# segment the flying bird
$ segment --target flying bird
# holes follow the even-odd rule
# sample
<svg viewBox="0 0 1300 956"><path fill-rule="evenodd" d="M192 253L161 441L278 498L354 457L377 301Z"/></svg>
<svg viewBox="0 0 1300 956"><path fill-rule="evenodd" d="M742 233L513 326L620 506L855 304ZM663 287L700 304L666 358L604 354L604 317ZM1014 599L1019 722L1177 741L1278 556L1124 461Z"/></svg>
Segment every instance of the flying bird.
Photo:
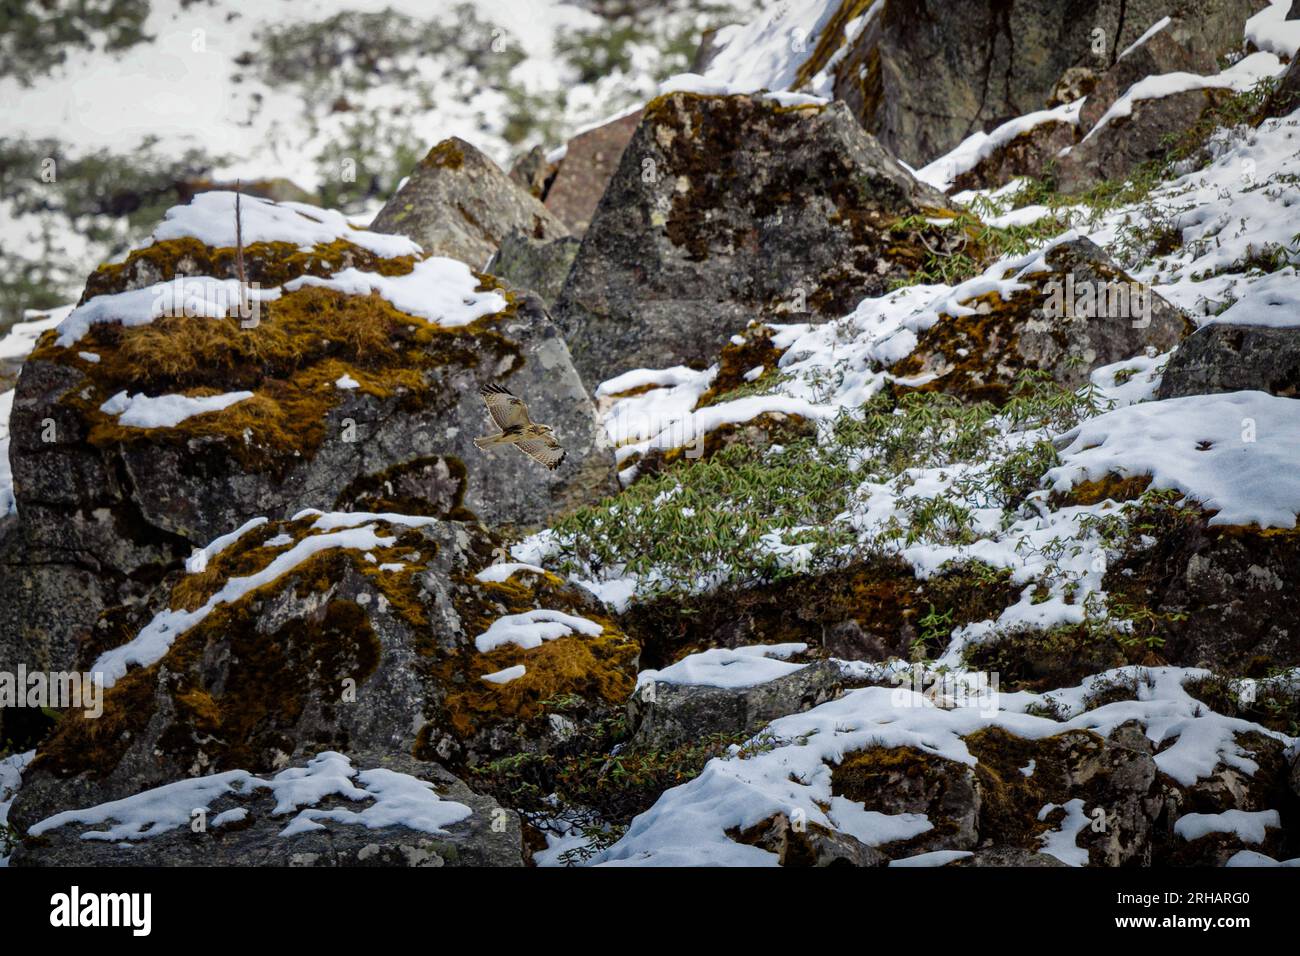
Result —
<svg viewBox="0 0 1300 956"><path fill-rule="evenodd" d="M526 404L503 386L495 383L483 384L479 389L493 421L502 430L497 434L475 438L474 443L481 450L494 445L511 444L552 471L564 460L566 452L554 436L552 426L531 422Z"/></svg>

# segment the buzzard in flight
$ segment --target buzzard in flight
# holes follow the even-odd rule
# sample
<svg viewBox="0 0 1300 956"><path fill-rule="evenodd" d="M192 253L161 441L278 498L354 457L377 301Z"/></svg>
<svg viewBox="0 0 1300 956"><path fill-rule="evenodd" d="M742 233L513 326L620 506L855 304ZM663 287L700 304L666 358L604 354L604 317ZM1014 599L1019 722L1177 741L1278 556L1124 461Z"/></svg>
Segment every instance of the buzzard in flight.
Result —
<svg viewBox="0 0 1300 956"><path fill-rule="evenodd" d="M552 471L564 460L566 453L555 437L551 426L533 423L529 416L526 404L504 387L495 383L488 383L479 388L494 423L501 429L500 433L474 439L475 445L482 450L494 445L511 444Z"/></svg>

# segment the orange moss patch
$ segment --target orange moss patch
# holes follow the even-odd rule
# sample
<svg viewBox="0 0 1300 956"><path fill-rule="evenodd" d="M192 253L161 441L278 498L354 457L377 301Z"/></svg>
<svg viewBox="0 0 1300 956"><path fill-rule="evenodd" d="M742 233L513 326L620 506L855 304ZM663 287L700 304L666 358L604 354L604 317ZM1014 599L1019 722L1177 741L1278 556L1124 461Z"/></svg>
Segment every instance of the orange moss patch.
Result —
<svg viewBox="0 0 1300 956"><path fill-rule="evenodd" d="M719 357L719 369L709 389L702 394L697 402L696 408L702 408L724 399L727 394L748 384L745 378L746 373L757 367L762 367L765 373L777 368L779 361L785 350L776 348L772 343L773 330L765 325L750 329L744 336L740 344L730 341L723 347Z"/></svg>

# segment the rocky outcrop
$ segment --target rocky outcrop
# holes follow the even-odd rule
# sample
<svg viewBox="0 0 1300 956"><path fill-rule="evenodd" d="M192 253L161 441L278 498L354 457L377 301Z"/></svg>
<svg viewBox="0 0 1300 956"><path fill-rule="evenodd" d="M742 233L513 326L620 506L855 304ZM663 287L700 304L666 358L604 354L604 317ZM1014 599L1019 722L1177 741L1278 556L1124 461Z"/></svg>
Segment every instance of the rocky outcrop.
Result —
<svg viewBox="0 0 1300 956"><path fill-rule="evenodd" d="M1198 43L1192 24L1181 18L1175 18L1158 32L1127 52L1102 74L1089 92L1080 112L1080 120L1085 130L1092 129L1112 105L1134 84L1146 77L1175 72L1206 74L1217 72L1216 55L1209 46Z"/></svg>
<svg viewBox="0 0 1300 956"><path fill-rule="evenodd" d="M638 109L586 131L570 139L545 195L545 206L564 223L574 235L581 236L585 234L606 187L617 169L622 155L640 122L642 111Z"/></svg>
<svg viewBox="0 0 1300 956"><path fill-rule="evenodd" d="M257 516L283 517L309 507L399 511L481 519L495 525L528 526L615 489L612 455L564 343L540 302L447 259L378 255L342 240L304 253L291 243L254 243L245 251L247 273L271 292L254 327L243 327L240 319L174 315L147 322L151 288L172 288L178 278L234 274L234 250L175 237L135 251L123 263L102 268L88 281L86 314L104 308L121 320L88 324L76 341L49 333L28 360L13 403L10 454L22 529L4 538L14 623L0 633L1 664L47 659L56 668L70 663L61 651L47 655L50 640L66 649L105 606L139 597L197 547ZM477 387L500 382L528 401L534 419L554 426L568 454L558 469L550 472L509 449L483 452L472 444L490 425ZM169 423L119 416L109 399L130 396L186 401L216 392L241 398L227 407ZM41 604L67 603L67 610L45 617Z"/></svg>
<svg viewBox="0 0 1300 956"><path fill-rule="evenodd" d="M512 287L536 293L548 307L554 307L580 247L580 240L572 236L549 240L537 239L519 232L513 232L505 238L497 252L487 266L487 272L501 278Z"/></svg>
<svg viewBox="0 0 1300 956"><path fill-rule="evenodd" d="M736 840L759 848L776 855L782 867L874 867L887 865L889 858L883 853L867 845L850 835L814 824L794 825L786 814L780 814L736 836Z"/></svg>
<svg viewBox="0 0 1300 956"><path fill-rule="evenodd" d="M1064 192L1078 192L1100 181L1121 178L1143 163L1161 159L1168 152L1170 139L1195 126L1203 114L1226 101L1232 94L1224 89L1206 88L1188 90L1158 97L1133 100L1130 114L1112 118L1102 126L1091 129L1078 144L1058 160L1057 185Z"/></svg>
<svg viewBox="0 0 1300 956"><path fill-rule="evenodd" d="M1035 125L1000 145L968 170L958 175L953 182L953 191L992 188L1002 186L1021 176L1038 176L1046 163L1052 161L1062 150L1075 144L1079 137L1078 126L1066 121L1050 120Z"/></svg>
<svg viewBox="0 0 1300 956"><path fill-rule="evenodd" d="M834 66L834 97L847 103L867 131L877 136L888 150L915 167L945 154L973 132L992 129L1004 120L1043 109L1064 73L1084 67L1100 75L1117 63L1119 56L1165 15L1178 15L1187 44L1212 58L1240 48L1244 21L1266 4L1259 0L1246 4L1222 0L1089 0L1082 4L1056 0L1048 2L1005 2L990 0L954 5L915 1L886 3Z"/></svg>
<svg viewBox="0 0 1300 956"><path fill-rule="evenodd" d="M82 664L109 682L99 717L70 711L38 749L10 818L23 829L59 811L103 803L179 780L234 770L265 774L323 750L413 756L454 766L470 766L507 754L544 753L568 739L576 713L595 719L620 712L633 686L638 649L587 593L546 573L488 565L500 544L475 524L392 515L308 513L295 520L256 526L213 555L206 569L180 578L152 618L127 607L113 612Z"/></svg>
<svg viewBox="0 0 1300 956"><path fill-rule="evenodd" d="M941 250L958 239L924 221L923 212L942 213L947 205L937 192L916 182L874 139L864 134L841 104L784 106L764 96L706 96L675 92L650 102L593 219L555 311L584 380L590 386L629 368L709 363L727 338L755 319L819 321L846 313L863 297L884 292L925 257L924 237Z"/></svg>
<svg viewBox="0 0 1300 956"><path fill-rule="evenodd" d="M43 830L20 843L11 860L11 866L209 866L366 867L523 866L519 818L436 765L399 755L355 754L346 764L340 754L328 753L309 761L297 761L271 778L235 779L226 787L217 786L185 806L179 819L168 820L150 831L115 840L83 837L149 815L148 803L159 817L169 801L166 792L155 790L135 795L101 823L93 812ZM320 793L290 792L291 778L319 789Z"/></svg>
<svg viewBox="0 0 1300 956"><path fill-rule="evenodd" d="M1163 644L1160 650L1165 660L1186 666L1207 666L1225 673L1261 677L1278 667L1300 666L1300 636L1294 623L1300 616L1300 602L1291 583L1300 575L1300 531L1280 529L1262 531L1255 527L1209 527L1198 521L1165 529L1151 548L1115 563L1107 573L1107 586L1154 610Z"/></svg>
<svg viewBox="0 0 1300 956"><path fill-rule="evenodd" d="M1015 277L1018 286L1004 296L999 291L986 292L960 303L972 313L945 317L920 335L914 351L889 369L894 376L922 381L921 387L1001 403L1018 377L1026 371L1046 372L1064 386L1086 385L1091 370L1154 349L1156 353L1171 350L1193 327L1179 310L1120 270L1100 248L1085 238L1052 245L1045 255L1041 269L1033 262Z"/></svg>
<svg viewBox="0 0 1300 956"><path fill-rule="evenodd" d="M1285 397L1300 397L1300 330L1293 328L1222 324L1210 324L1189 337L1177 349L1166 367L1158 394L1160 399L1243 390L1259 390Z"/></svg>
<svg viewBox="0 0 1300 956"><path fill-rule="evenodd" d="M1068 824L1073 832L1063 843L1071 849L1066 863L1116 866L1150 863L1155 820L1164 806L1151 745L1139 727L1124 725L1104 739L1088 731L1071 731L1039 740L1022 739L995 727L969 735L965 742L978 763L967 765L906 748L868 750L848 756L832 771L832 792L880 813L924 813L932 826L908 840L883 845L879 848L893 859L936 850L971 850L994 847L1061 854L1060 844L1048 843L1051 832Z"/></svg>
<svg viewBox="0 0 1300 956"><path fill-rule="evenodd" d="M375 231L405 235L415 240L426 253L459 259L474 268L483 268L508 233L517 230L542 240L567 235L567 228L533 196L474 146L453 137L433 147L394 196L383 206L370 227Z"/></svg>
<svg viewBox="0 0 1300 956"><path fill-rule="evenodd" d="M628 719L633 731L633 746L638 748L667 749L716 734L737 735L754 733L771 720L809 709L837 696L842 688L843 679L838 665L829 661L818 661L785 676L749 687L729 688L701 685L682 685L656 680L652 692L643 685L628 701Z"/></svg>

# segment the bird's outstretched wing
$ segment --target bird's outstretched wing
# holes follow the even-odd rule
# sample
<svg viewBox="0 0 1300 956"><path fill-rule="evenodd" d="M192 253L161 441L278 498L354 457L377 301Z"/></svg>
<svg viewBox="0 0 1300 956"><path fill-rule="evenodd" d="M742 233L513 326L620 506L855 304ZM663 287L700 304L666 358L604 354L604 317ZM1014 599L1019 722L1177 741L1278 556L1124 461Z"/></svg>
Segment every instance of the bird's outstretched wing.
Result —
<svg viewBox="0 0 1300 956"><path fill-rule="evenodd" d="M503 386L495 383L486 383L479 390L496 425L505 433L531 424L526 404Z"/></svg>
<svg viewBox="0 0 1300 956"><path fill-rule="evenodd" d="M565 458L566 452L556 439L548 435L518 441L514 443L517 448L527 455L551 470L556 469Z"/></svg>

